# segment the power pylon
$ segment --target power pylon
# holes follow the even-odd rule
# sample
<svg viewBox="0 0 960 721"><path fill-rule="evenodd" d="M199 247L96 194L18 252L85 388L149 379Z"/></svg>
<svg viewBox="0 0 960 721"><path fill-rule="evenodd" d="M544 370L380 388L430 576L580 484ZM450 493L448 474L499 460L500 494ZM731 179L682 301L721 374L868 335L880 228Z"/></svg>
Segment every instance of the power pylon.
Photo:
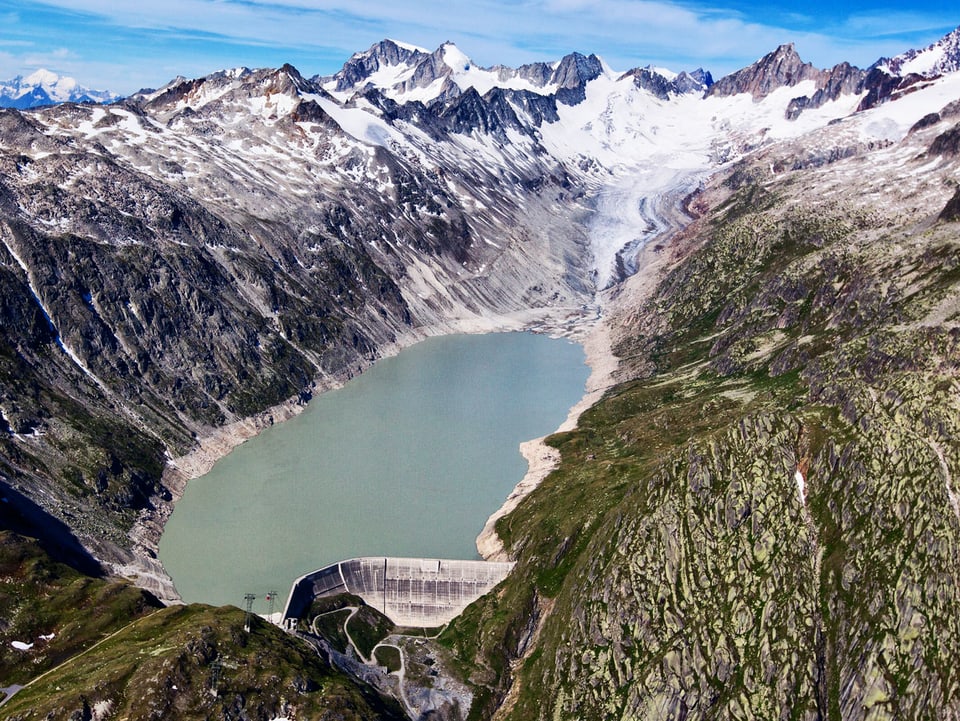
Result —
<svg viewBox="0 0 960 721"><path fill-rule="evenodd" d="M211 662L210 666L211 674L210 689L213 696L218 696L218 688L221 672L223 667L219 657L217 657Z"/></svg>
<svg viewBox="0 0 960 721"><path fill-rule="evenodd" d="M255 594L248 593L244 596L246 604L246 610L244 630L249 633L251 628L251 624L252 608L253 602L256 598Z"/></svg>

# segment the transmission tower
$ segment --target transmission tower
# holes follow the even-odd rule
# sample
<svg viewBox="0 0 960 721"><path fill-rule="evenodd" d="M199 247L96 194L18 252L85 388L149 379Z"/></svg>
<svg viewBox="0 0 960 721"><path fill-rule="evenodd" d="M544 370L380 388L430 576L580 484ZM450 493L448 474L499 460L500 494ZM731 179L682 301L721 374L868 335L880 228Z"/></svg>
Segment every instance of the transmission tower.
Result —
<svg viewBox="0 0 960 721"><path fill-rule="evenodd" d="M253 602L256 598L255 594L248 593L244 596L246 604L246 610L244 630L249 633L250 631L251 625L252 608Z"/></svg>
<svg viewBox="0 0 960 721"><path fill-rule="evenodd" d="M223 667L219 657L217 657L211 662L210 666L211 674L210 689L213 696L218 696L218 688L221 672Z"/></svg>
<svg viewBox="0 0 960 721"><path fill-rule="evenodd" d="M273 618L274 611L275 601L277 597L277 590L272 590L268 592L267 597L266 597L269 603L269 613L268 618L272 624Z"/></svg>

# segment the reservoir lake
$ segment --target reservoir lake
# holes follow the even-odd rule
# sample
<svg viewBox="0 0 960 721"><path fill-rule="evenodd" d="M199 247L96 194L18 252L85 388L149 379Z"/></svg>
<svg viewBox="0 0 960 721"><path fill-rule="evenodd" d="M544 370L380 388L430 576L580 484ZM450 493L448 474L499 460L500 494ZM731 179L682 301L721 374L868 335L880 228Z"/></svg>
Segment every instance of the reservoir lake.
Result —
<svg viewBox="0 0 960 721"><path fill-rule="evenodd" d="M184 601L243 606L245 593L255 594L254 611L266 614L268 592L278 592L274 610L281 611L294 578L337 561L367 555L478 559L475 538L527 469L518 444L554 431L582 397L589 372L581 345L528 332L433 337L379 362L340 389L317 395L300 415L269 428L220 459L208 474L190 482L163 531L158 554Z"/></svg>

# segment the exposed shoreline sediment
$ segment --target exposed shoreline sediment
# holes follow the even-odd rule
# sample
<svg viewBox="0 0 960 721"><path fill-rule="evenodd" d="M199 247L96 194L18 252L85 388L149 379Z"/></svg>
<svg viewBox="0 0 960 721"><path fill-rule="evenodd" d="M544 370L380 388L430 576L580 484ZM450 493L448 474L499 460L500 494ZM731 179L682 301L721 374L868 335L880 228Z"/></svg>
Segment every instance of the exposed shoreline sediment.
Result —
<svg viewBox="0 0 960 721"><path fill-rule="evenodd" d="M617 329L624 325L623 314L639 306L651 296L664 271L675 258L658 248L655 243L649 242L636 255L638 271L622 282L598 294L597 302L603 313L587 331L577 338L584 348L591 374L587 381L585 395L570 411L567 418L555 432L574 430L582 413L599 401L605 392L619 381L620 360L616 355ZM547 477L560 464L560 452L546 444L545 436L521 443L520 451L528 463L527 473L513 489L501 507L488 518L476 541L478 551L484 559L492 561L516 561L505 548L495 529L497 520L509 513ZM673 221L679 224L679 216L674 216Z"/></svg>
<svg viewBox="0 0 960 721"><path fill-rule="evenodd" d="M111 563L113 572L152 592L166 604L183 602L157 555L158 545L165 525L190 481L207 473L217 461L238 446L271 426L299 415L306 407L307 401L298 395L257 414L211 430L199 439L195 448L187 454L168 460L161 482L170 495L170 499L154 498L154 509L142 514L129 534L132 544L132 557L125 563ZM594 321L585 317L582 308L565 307L533 309L506 315L479 316L448 321L414 330L394 342L378 348L378 359L392 356L426 338L441 335L528 331L580 339L584 325ZM314 395L340 387L352 377L346 374L341 377L318 377L307 390ZM375 361L365 364L365 369Z"/></svg>
<svg viewBox="0 0 960 721"><path fill-rule="evenodd" d="M490 561L513 561L495 530L497 520L509 513L557 467L560 461L560 451L546 444L545 436L520 443L520 451L528 465L528 470L503 503L487 520L476 540L477 550L484 559ZM592 369L587 381L585 395L570 410L566 419L555 432L567 431L576 428L580 415L598 401L613 382L614 372L618 365L616 357L613 353L609 326L599 320L579 341L584 347L587 365Z"/></svg>

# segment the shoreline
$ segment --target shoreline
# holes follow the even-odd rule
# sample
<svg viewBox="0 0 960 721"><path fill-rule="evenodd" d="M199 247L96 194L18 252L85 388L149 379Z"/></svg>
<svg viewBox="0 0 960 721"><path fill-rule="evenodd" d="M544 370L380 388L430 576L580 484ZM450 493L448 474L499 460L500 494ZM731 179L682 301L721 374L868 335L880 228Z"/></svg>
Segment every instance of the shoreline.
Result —
<svg viewBox="0 0 960 721"><path fill-rule="evenodd" d="M183 603L174 583L157 555L159 542L167 521L182 497L188 483L208 472L218 460L240 445L274 424L291 419L304 411L308 402L301 393L259 413L213 429L197 439L197 446L188 453L168 460L160 482L170 495L169 499L153 497L154 509L142 513L127 536L132 540L130 557L125 563L113 562L108 564L114 573L151 592L167 605ZM379 359L395 356L404 349L430 337L459 334L479 334L497 332L533 332L570 338L582 343L585 326L600 325L592 318L587 318L582 307L548 307L498 315L480 315L440 322L412 330L395 341L377 348L377 358L363 363L362 370L366 370ZM306 390L315 395L341 387L355 374L345 373L340 376L318 376Z"/></svg>
<svg viewBox="0 0 960 721"><path fill-rule="evenodd" d="M546 444L547 435L521 443L518 449L528 464L528 470L497 510L489 516L475 542L479 554L487 561L513 561L496 532L496 521L508 514L554 470L558 467L561 457L560 451ZM604 319L600 317L579 341L584 348L587 365L592 369L585 385L585 394L569 411L566 419L553 433L575 430L581 414L595 404L614 383L614 375L619 365L617 357L613 354L610 327Z"/></svg>
<svg viewBox="0 0 960 721"><path fill-rule="evenodd" d="M667 268L685 253L684 244L679 242L669 249L665 249L650 241L637 255L637 272L618 283L597 294L597 304L604 312L578 341L583 345L591 373L586 384L585 394L578 403L571 408L566 419L553 433L575 430L581 415L601 399L605 392L621 380L618 376L622 364L614 351L617 339L615 330L624 326L626 316L651 297ZM528 470L498 509L490 515L476 540L477 550L484 559L490 561L515 561L504 546L495 529L497 520L508 514L548 476L560 464L561 453L545 443L546 436L521 443L519 450L528 463Z"/></svg>

